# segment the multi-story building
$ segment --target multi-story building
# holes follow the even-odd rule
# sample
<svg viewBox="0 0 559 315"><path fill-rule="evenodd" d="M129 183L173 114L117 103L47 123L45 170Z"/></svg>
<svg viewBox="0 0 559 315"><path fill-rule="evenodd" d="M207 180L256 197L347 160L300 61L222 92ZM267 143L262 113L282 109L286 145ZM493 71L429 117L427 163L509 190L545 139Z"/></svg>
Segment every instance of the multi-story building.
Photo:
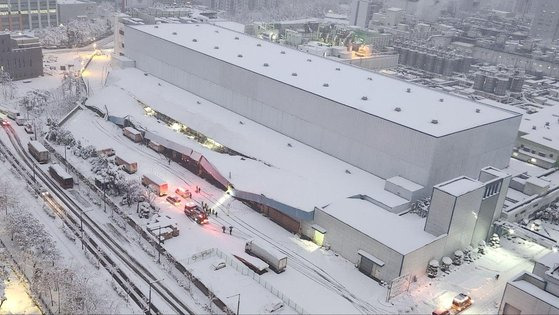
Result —
<svg viewBox="0 0 559 315"><path fill-rule="evenodd" d="M433 185L460 175L475 176L480 168L490 165L505 167L508 163L520 121L518 114L479 104L362 70L206 24L160 24L162 25L124 26L125 42L124 55L136 61L137 67L279 132L383 178L399 175L424 186L426 194ZM148 47L162 47L155 52ZM250 87L257 81L259 88Z"/></svg>
<svg viewBox="0 0 559 315"><path fill-rule="evenodd" d="M371 0L354 0L351 5L351 10L349 18L349 24L354 26L358 26L362 28L368 28L371 19L373 14L379 11L381 7L381 5Z"/></svg>
<svg viewBox="0 0 559 315"><path fill-rule="evenodd" d="M531 34L547 41L551 41L557 39L559 36L559 1L555 0L541 0L536 2L535 13L531 28Z"/></svg>
<svg viewBox="0 0 559 315"><path fill-rule="evenodd" d="M559 254L552 252L536 261L532 273L526 272L519 275L507 283L500 306L498 314L559 314Z"/></svg>
<svg viewBox="0 0 559 315"><path fill-rule="evenodd" d="M2 30L8 30L12 31L21 30L34 29L59 25L58 21L56 0L18 0L16 1L0 0L0 26Z"/></svg>
<svg viewBox="0 0 559 315"><path fill-rule="evenodd" d="M85 0L86 1L74 0L57 0L57 7L58 21L63 24L64 24L79 17L89 18L93 18L95 16L97 9L97 3Z"/></svg>
<svg viewBox="0 0 559 315"><path fill-rule="evenodd" d="M11 37L9 34L0 34L0 67L11 75L11 78L15 80L26 79L43 75L43 60L42 49L37 38L24 35L16 36Z"/></svg>

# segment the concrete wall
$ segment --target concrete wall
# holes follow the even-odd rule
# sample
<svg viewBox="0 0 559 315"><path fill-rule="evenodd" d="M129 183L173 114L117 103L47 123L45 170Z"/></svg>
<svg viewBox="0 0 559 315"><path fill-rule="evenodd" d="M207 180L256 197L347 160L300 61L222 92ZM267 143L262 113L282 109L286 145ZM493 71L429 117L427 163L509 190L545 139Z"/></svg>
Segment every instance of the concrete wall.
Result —
<svg viewBox="0 0 559 315"><path fill-rule="evenodd" d="M450 224L452 219L452 213L455 206L456 199L457 198L445 192L435 188L433 192L425 227L425 231L437 236L449 233Z"/></svg>
<svg viewBox="0 0 559 315"><path fill-rule="evenodd" d="M547 303L533 294L538 292L526 292L516 287L511 283L507 283L503 296L499 310L499 314L506 314L507 304L520 311L520 314L559 314L559 309ZM525 274L523 276L530 277L529 275Z"/></svg>
<svg viewBox="0 0 559 315"><path fill-rule="evenodd" d="M327 230L324 239L324 244L328 243L333 250L353 263L358 264L360 258L358 254L358 250L363 250L384 261L385 265L380 270L379 279L387 281L390 281L399 276L403 262L404 256L392 249L333 217L319 209L315 209L314 218L314 222Z"/></svg>
<svg viewBox="0 0 559 315"><path fill-rule="evenodd" d="M456 201L451 224L449 230L446 244L445 253L446 256L450 256L458 249L462 249L470 245L476 222L478 212L480 208L484 188L480 188L459 197ZM473 244L473 246L477 246L477 244Z"/></svg>
<svg viewBox="0 0 559 315"><path fill-rule="evenodd" d="M422 247L406 255L405 255L401 272L401 275L411 274L409 275L413 276L419 276L425 274L429 261L434 260L432 259L439 260L444 255L444 251L446 243L446 236L444 235L437 239L433 242Z"/></svg>
<svg viewBox="0 0 559 315"><path fill-rule="evenodd" d="M399 175L425 186L426 194L434 184L461 175L477 176L479 169L487 165L505 167L508 163L520 117L440 138L436 138L307 92L177 45L157 38L126 26L125 31L125 54L136 61L137 67L156 76L286 135L383 178Z"/></svg>

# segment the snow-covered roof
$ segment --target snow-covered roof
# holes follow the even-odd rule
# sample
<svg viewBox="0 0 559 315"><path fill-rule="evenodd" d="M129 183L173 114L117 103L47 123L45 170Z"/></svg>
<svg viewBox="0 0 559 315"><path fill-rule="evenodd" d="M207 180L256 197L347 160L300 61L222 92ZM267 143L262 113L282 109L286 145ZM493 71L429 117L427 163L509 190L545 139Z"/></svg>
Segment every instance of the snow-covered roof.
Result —
<svg viewBox="0 0 559 315"><path fill-rule="evenodd" d="M333 202L321 210L385 245L404 255L436 240L437 238L431 234L424 231L425 220L418 216L409 214L401 216L390 212L368 201L354 198L347 198Z"/></svg>
<svg viewBox="0 0 559 315"><path fill-rule="evenodd" d="M65 179L68 179L73 178L58 164L53 164L50 166L61 178Z"/></svg>
<svg viewBox="0 0 559 315"><path fill-rule="evenodd" d="M388 182L392 183L405 189L411 192L418 191L424 188L424 187L414 182L400 176L396 176L385 180Z"/></svg>
<svg viewBox="0 0 559 315"><path fill-rule="evenodd" d="M552 106L550 107L546 107L533 114L524 114L519 130L523 133L527 133L521 137L521 138L544 146L555 150L559 150L559 106Z"/></svg>
<svg viewBox="0 0 559 315"><path fill-rule="evenodd" d="M440 190L448 193L454 196L460 196L464 194L478 189L484 185L480 181L475 180L468 177L462 176L437 185L435 187Z"/></svg>
<svg viewBox="0 0 559 315"><path fill-rule="evenodd" d="M312 55L209 24L161 24L129 27L198 52L230 64L241 67L259 74L309 92L323 98L332 100L355 109L437 137L518 116L518 114L436 91L396 79L374 73L355 67Z"/></svg>
<svg viewBox="0 0 559 315"><path fill-rule="evenodd" d="M361 194L367 195L387 205L396 205L408 201L383 189L385 180L357 168L234 113L226 109L152 76L145 76L142 71L134 68L120 70L114 69L111 73L107 86L88 99L88 104L100 106L106 105L111 115L122 116L130 116L142 126L148 128L146 135L157 142L166 144L175 143L184 145L202 154L234 185L235 189L260 194L304 211L313 212L315 207L321 207L335 200ZM138 101L148 105L153 109L167 115L223 145L254 159L233 156L212 151L183 135L172 130L164 124L158 124L153 117L146 116L144 110Z"/></svg>
<svg viewBox="0 0 559 315"><path fill-rule="evenodd" d="M559 264L559 253L557 252L551 252L537 259L537 263L543 264L544 265L550 268L554 268L554 267L558 262Z"/></svg>

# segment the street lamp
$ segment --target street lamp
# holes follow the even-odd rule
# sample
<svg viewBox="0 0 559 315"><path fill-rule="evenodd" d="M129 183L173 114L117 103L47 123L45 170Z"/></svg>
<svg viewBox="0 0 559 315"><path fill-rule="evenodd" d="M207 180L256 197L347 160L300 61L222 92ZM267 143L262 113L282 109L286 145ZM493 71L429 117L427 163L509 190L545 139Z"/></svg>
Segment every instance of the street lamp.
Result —
<svg viewBox="0 0 559 315"><path fill-rule="evenodd" d="M231 296L225 298L231 298L236 296L238 297L237 306L236 315L239 315L240 303L240 298L241 294L239 293L237 294L235 294Z"/></svg>
<svg viewBox="0 0 559 315"><path fill-rule="evenodd" d="M151 297L152 285L159 282L163 281L164 280L163 278L161 279L156 280L149 282L148 281L149 286L148 303L148 312L152 313L151 312L151 305L152 307L151 301Z"/></svg>

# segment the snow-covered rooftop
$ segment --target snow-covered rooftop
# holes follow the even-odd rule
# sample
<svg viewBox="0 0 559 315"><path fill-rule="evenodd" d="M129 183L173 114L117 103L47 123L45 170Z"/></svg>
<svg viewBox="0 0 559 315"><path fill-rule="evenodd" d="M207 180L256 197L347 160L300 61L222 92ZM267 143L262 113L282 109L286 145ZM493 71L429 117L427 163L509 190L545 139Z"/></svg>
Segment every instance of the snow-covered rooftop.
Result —
<svg viewBox="0 0 559 315"><path fill-rule="evenodd" d="M436 237L424 231L425 220L416 215L406 215L400 216L390 212L368 201L354 198L345 198L334 202L322 208L323 211L358 230L363 233L402 254L407 254L421 247L434 241Z"/></svg>
<svg viewBox="0 0 559 315"><path fill-rule="evenodd" d="M559 106L554 106L550 107L547 107L541 110L536 113L524 115L519 130L523 133L527 133L522 138L532 142L540 144L555 150L559 150Z"/></svg>
<svg viewBox="0 0 559 315"><path fill-rule="evenodd" d="M241 67L259 74L364 112L422 132L438 137L517 116L518 114L436 91L354 67L292 49L209 24L159 24L161 25L127 26L137 30L190 49L233 65Z"/></svg>
<svg viewBox="0 0 559 315"><path fill-rule="evenodd" d="M146 77L143 72L134 68L121 70L113 69L105 87L88 99L88 104L96 106L106 105L111 115L123 117L129 115L138 123L152 132L173 141L189 147L201 153L233 184L236 189L256 193L311 213L315 207L321 207L335 200L361 194L366 195L389 206L395 206L408 201L396 195L384 190L385 180L366 172L254 122L217 105L150 75ZM185 136L174 131L164 124L158 124L153 117L145 116L145 111L138 101L204 134L219 143L245 155L255 158L251 159L219 153L210 150ZM90 129L89 124L83 123L80 128ZM141 169L147 170L140 162Z"/></svg>
<svg viewBox="0 0 559 315"><path fill-rule="evenodd" d="M459 177L443 183L436 185L435 187L440 190L448 193L454 196L460 196L464 194L475 190L483 186L483 184L476 180L463 176L464 177Z"/></svg>

